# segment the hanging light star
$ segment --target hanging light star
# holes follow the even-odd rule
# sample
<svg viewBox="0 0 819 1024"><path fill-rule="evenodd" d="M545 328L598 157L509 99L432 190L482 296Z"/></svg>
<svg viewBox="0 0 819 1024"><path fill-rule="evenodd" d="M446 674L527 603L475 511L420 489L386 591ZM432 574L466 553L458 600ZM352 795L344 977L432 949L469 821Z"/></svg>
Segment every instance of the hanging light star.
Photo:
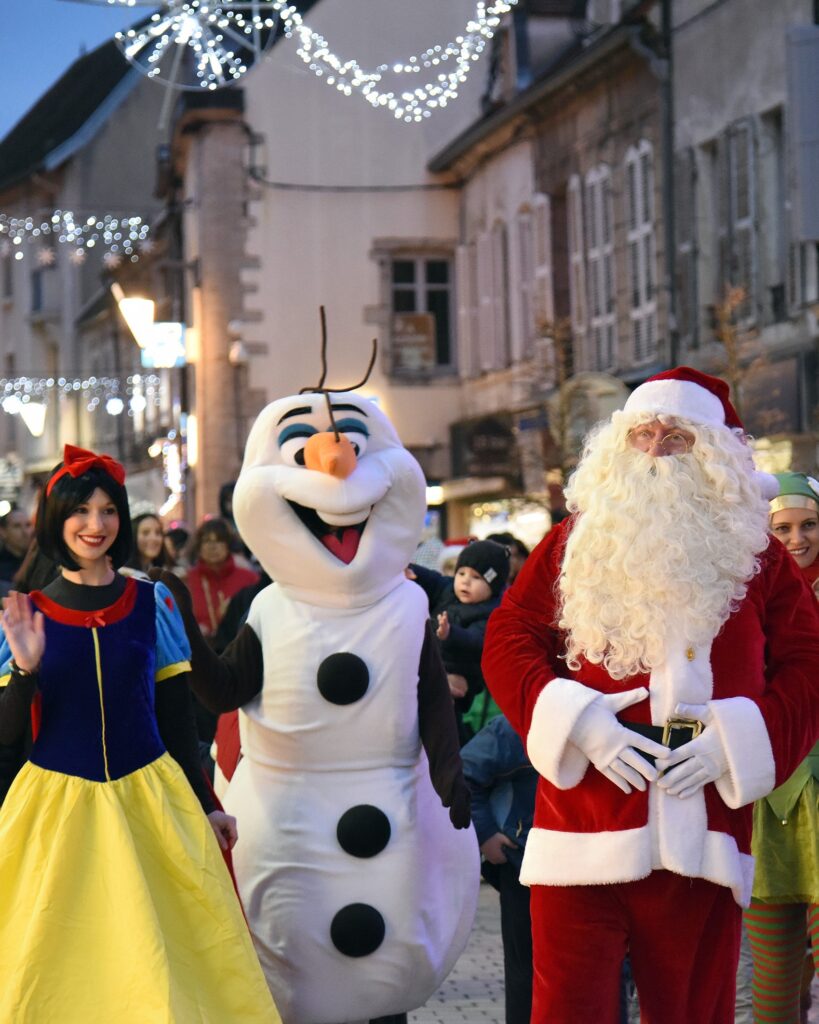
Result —
<svg viewBox="0 0 819 1024"><path fill-rule="evenodd" d="M54 249L48 246L44 246L37 251L37 262L40 267L49 267L54 265L56 261L56 254Z"/></svg>
<svg viewBox="0 0 819 1024"><path fill-rule="evenodd" d="M158 5L155 0L120 0L119 6L154 8L154 12L146 22L116 34L115 38L125 57L148 77L160 81L173 90L212 90L236 83L254 64L272 43L279 27L280 7L269 0L168 0ZM100 0L78 0L93 3Z"/></svg>

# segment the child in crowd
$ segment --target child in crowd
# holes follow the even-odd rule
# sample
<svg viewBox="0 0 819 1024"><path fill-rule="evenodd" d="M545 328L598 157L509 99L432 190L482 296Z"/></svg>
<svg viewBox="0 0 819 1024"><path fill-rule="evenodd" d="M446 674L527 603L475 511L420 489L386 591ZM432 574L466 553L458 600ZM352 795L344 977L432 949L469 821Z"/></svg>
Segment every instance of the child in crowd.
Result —
<svg viewBox="0 0 819 1024"><path fill-rule="evenodd" d="M473 541L464 548L458 557L454 578L412 563L409 574L425 591L429 600L430 614L439 641L460 728L462 714L468 710L475 696L485 688L480 665L484 635L489 615L498 605L509 574L509 556L505 547L492 541ZM462 743L470 737L462 735Z"/></svg>
<svg viewBox="0 0 819 1024"><path fill-rule="evenodd" d="M469 709L463 716L463 724L465 735L470 736L475 735L491 721L501 714L501 710L487 689L483 689L474 700ZM506 547L509 553L509 573L507 587L512 585L530 552L525 544L509 532L500 532L488 535L486 540L494 541Z"/></svg>
<svg viewBox="0 0 819 1024"><path fill-rule="evenodd" d="M528 888L520 883L519 876L524 847L532 824L538 775L529 762L521 740L501 714L478 732L461 750L464 775L472 796L472 817L483 857L482 874L499 891L504 964L506 1024L529 1024L532 998L532 946Z"/></svg>

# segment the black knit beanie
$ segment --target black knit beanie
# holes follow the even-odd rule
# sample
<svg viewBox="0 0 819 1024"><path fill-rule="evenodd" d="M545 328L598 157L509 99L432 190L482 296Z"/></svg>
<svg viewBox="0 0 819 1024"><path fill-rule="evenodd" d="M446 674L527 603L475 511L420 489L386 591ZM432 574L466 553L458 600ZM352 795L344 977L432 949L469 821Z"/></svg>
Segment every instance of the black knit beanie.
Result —
<svg viewBox="0 0 819 1024"><path fill-rule="evenodd" d="M493 596L499 595L506 583L509 573L509 557L508 550L502 545L490 540L472 541L461 551L456 564L456 573L459 568L466 566L473 569L479 573L489 585Z"/></svg>

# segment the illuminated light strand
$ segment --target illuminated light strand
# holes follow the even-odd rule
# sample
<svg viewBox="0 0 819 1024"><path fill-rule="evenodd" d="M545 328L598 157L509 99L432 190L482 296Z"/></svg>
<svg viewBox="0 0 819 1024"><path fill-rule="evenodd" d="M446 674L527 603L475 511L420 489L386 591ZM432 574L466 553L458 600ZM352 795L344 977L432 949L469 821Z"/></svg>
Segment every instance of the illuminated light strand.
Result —
<svg viewBox="0 0 819 1024"><path fill-rule="evenodd" d="M81 263L89 252L97 246L105 250L103 259L110 263L114 258L139 260L139 248L145 249L149 244L150 227L142 217L86 214L57 209L50 214L45 213L34 216L16 216L0 213L0 256L13 256L15 260L23 260L25 253L25 244L38 242L43 245L37 257L41 267L54 264L53 256L47 254L55 242L73 247L70 256L72 262Z"/></svg>
<svg viewBox="0 0 819 1024"><path fill-rule="evenodd" d="M499 0L493 3L479 2L463 33L450 43L432 46L422 53L391 64L383 64L372 71L363 70L355 60L343 60L332 53L326 40L307 26L297 12L292 11L286 19L283 13L286 35L298 35L299 43L297 53L313 72L348 97L356 90L374 107L386 107L398 119L408 123L419 122L457 97L459 88L466 80L474 62L478 60L500 24L501 17L515 6L519 0ZM397 75L419 74L431 69L434 79L412 89L382 90L379 86L383 76L390 72ZM455 62L451 70L437 71L439 67L449 61Z"/></svg>
<svg viewBox="0 0 819 1024"><path fill-rule="evenodd" d="M20 407L31 402L45 402L51 395L76 395L82 397L88 411L95 412L104 401L107 413L117 416L124 411L127 403L129 415L144 411L150 403L158 407L162 402L158 391L161 379L157 374L133 374L124 379L108 376L90 376L86 378L69 378L62 376L0 378L0 408L11 415L20 411Z"/></svg>
<svg viewBox="0 0 819 1024"><path fill-rule="evenodd" d="M345 60L333 53L326 39L307 25L293 3L284 0L165 0L148 25L117 33L115 38L126 58L148 76L177 89L216 89L237 83L274 40L280 23L286 37L298 40L297 54L310 70L329 85L348 96L357 91L375 108L383 107L405 123L420 122L456 98L471 69L497 30L503 15L509 12L519 0L477 0L473 16L455 40L429 47L421 53L367 71L354 59ZM413 87L381 88L382 79L388 74L418 76ZM78 0L84 2L128 7L156 5L155 0ZM189 70L183 67L182 52L187 46L194 54L191 82L182 81ZM163 76L162 64L170 60L170 71ZM432 77L421 84L425 71Z"/></svg>

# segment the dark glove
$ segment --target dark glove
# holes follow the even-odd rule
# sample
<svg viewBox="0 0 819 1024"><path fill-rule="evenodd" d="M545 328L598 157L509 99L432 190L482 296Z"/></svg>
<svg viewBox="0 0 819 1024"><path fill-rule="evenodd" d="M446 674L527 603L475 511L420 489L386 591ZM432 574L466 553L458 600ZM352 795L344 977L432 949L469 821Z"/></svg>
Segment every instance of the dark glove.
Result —
<svg viewBox="0 0 819 1024"><path fill-rule="evenodd" d="M470 792L462 777L457 780L453 786L448 799L444 804L449 810L450 819L455 829L465 829L471 826L471 797Z"/></svg>
<svg viewBox="0 0 819 1024"><path fill-rule="evenodd" d="M150 579L154 582L160 582L166 586L175 599L186 626L191 622L195 622L191 595L187 587L181 579L173 573L165 569L157 568L151 568L148 574Z"/></svg>

